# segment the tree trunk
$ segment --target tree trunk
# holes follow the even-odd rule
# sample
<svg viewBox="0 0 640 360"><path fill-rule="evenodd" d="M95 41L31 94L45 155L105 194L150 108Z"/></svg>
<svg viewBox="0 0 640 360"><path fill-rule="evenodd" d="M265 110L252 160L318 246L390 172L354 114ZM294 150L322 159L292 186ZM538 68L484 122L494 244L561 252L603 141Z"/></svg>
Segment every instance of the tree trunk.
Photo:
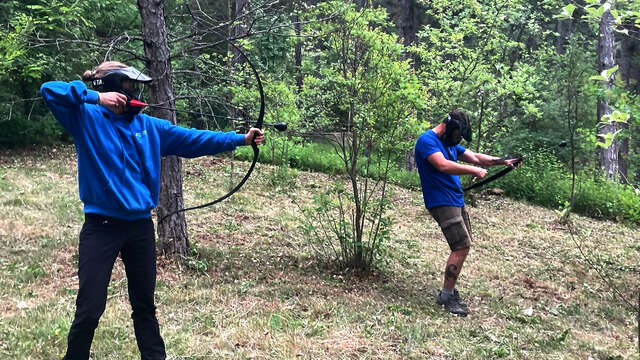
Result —
<svg viewBox="0 0 640 360"><path fill-rule="evenodd" d="M250 25L250 18L246 15L250 8L249 0L235 0L231 16L234 21L229 29L229 35L231 39L243 38L248 33ZM228 51L232 53L231 62L228 67L231 74L238 72L238 67L246 62L246 61L241 52L237 47L241 46L232 40L236 46L228 45ZM229 174L229 186L228 191L230 191L235 183L234 175L235 161L235 154L233 151L230 156L231 162L231 170ZM243 118L247 119L245 114L235 107L231 107L229 115L234 118ZM244 124L243 122L242 127L249 126L249 124ZM233 98L229 98L231 104L232 102Z"/></svg>
<svg viewBox="0 0 640 360"><path fill-rule="evenodd" d="M637 37L632 35L633 36L621 36L619 57L620 73L621 79L624 83L627 89L637 95L640 94L640 41ZM635 26L627 25L624 27L631 32L634 32Z"/></svg>
<svg viewBox="0 0 640 360"><path fill-rule="evenodd" d="M600 23L598 47L597 51L599 59L598 64L598 71L601 72L604 70L612 68L615 64L615 53L616 49L613 28L613 18L610 11L606 11L603 15ZM605 176L610 180L614 180L618 178L619 170L619 156L620 146L619 141L614 140L608 148L599 148L599 162L600 166L604 171ZM618 129L618 125L614 122L602 122L602 117L613 112L606 99L599 99L597 107L597 115L599 123L598 134L599 141L604 142L602 135L611 134L615 133ZM614 85L615 77L613 73L605 87L610 88Z"/></svg>
<svg viewBox="0 0 640 360"><path fill-rule="evenodd" d="M399 8L400 12L397 23L398 29L403 39L404 46L409 46L415 44L417 38L417 34L418 20L416 14L416 0L400 0Z"/></svg>
<svg viewBox="0 0 640 360"><path fill-rule="evenodd" d="M633 55L633 40L626 37L622 37L620 41L620 48L619 52L618 57L619 70L620 78L627 88L629 87L631 78L631 64L630 59Z"/></svg>
<svg viewBox="0 0 640 360"><path fill-rule="evenodd" d="M629 165L628 161L629 155L629 139L627 136L623 136L619 141L618 161L619 165L618 174L620 178L620 182L624 184L628 184L628 173ZM627 134L629 130L629 123L617 123L618 128L622 130Z"/></svg>
<svg viewBox="0 0 640 360"><path fill-rule="evenodd" d="M397 27L401 37L402 37L404 46L407 47L415 44L417 37L418 20L416 16L416 0L400 0L398 6L400 11L397 18ZM405 151L405 171L415 171L416 167L415 154L413 149Z"/></svg>
<svg viewBox="0 0 640 360"><path fill-rule="evenodd" d="M232 38L237 38L245 36L249 32L250 20L248 16L242 17L244 15L249 11L249 0L235 0L235 7L233 15L233 19L241 18L235 21L231 29L231 34L230 34ZM233 54L231 63L232 67L238 64L241 64L245 62L245 60L237 49L233 46L229 46L232 53Z"/></svg>
<svg viewBox="0 0 640 360"><path fill-rule="evenodd" d="M361 198L358 182L358 158L360 142L359 129L354 129L353 124L354 110L355 106L351 102L348 116L349 118L349 130L351 133L351 147L350 151L351 161L349 165L349 175L351 182L354 199L354 233L355 237L352 264L353 267L359 269L365 269L366 265L364 261L363 230L363 225L365 220L363 214L363 206L362 202L366 201L366 197Z"/></svg>
<svg viewBox="0 0 640 360"><path fill-rule="evenodd" d="M481 93L481 98L480 113L479 117L477 121L477 128L476 143L475 152L478 153L480 152L480 148L482 140L482 130L483 120L485 108L485 93L483 90Z"/></svg>
<svg viewBox="0 0 640 360"><path fill-rule="evenodd" d="M150 102L173 108L175 106L171 73L170 53L168 46L163 1L143 0L138 0L138 7L141 18L141 24L145 55L147 59L146 64L147 71L154 80L148 88ZM183 208L182 187L181 160L176 156L170 156L162 159L161 172L161 186L157 211L158 220L162 218L167 214ZM168 256L180 255L184 256L188 254L189 244L184 213L181 212L158 224L158 245L161 252ZM176 123L176 116L175 111L160 109L151 109L151 115Z"/></svg>
<svg viewBox="0 0 640 360"><path fill-rule="evenodd" d="M558 35L556 39L556 52L559 54L565 54L565 45L568 38L572 31L573 23L573 19L559 19L557 22L556 28Z"/></svg>
<svg viewBox="0 0 640 360"><path fill-rule="evenodd" d="M358 10L358 11L364 8L370 8L372 7L371 0L359 0L357 1L356 2L356 10Z"/></svg>
<svg viewBox="0 0 640 360"><path fill-rule="evenodd" d="M229 34L230 38L241 38L248 34L250 23L250 19L246 14L249 10L249 0L235 0L235 5L231 17L234 21L232 25L229 29ZM228 44L228 50L232 55L231 62L229 65L230 74L238 71L238 67L246 62L246 60L242 55L241 51L237 48L242 47L234 41L235 46ZM230 112L230 116L236 118L240 118L246 115L232 107Z"/></svg>
<svg viewBox="0 0 640 360"><path fill-rule="evenodd" d="M297 9L295 9L294 19L293 17L295 32L297 39L295 46L295 61L296 79L296 83L299 94L302 90L303 81L302 66L302 48L303 44L301 34L302 30L301 27L299 14Z"/></svg>

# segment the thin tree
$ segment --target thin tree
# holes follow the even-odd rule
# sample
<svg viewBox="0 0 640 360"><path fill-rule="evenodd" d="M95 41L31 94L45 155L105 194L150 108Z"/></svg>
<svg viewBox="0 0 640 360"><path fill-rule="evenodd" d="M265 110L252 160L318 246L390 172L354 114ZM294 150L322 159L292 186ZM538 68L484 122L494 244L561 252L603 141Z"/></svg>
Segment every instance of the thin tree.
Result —
<svg viewBox="0 0 640 360"><path fill-rule="evenodd" d="M403 46L408 47L413 45L417 42L418 19L416 13L418 9L416 0L401 0L399 3L399 14L396 21L398 30L403 41ZM416 167L415 156L412 148L405 152L405 170L410 171L415 171ZM414 61L411 66L415 66Z"/></svg>
<svg viewBox="0 0 640 360"><path fill-rule="evenodd" d="M614 20L610 10L607 9L603 14L600 22L598 46L597 50L598 56L598 71L601 72L615 67L615 58L616 48L614 32ZM604 171L605 176L609 179L614 180L619 178L619 158L620 144L618 140L614 139L608 147L601 146L598 151L599 155L599 165ZM615 122L602 120L607 115L612 114L612 109L606 98L599 98L597 105L597 115L599 123L598 134L599 141L604 143L608 134L615 134L619 129L619 125ZM613 87L615 80L615 74L611 74L604 86L608 89Z"/></svg>
<svg viewBox="0 0 640 360"><path fill-rule="evenodd" d="M138 0L138 7L141 18L141 28L146 59L146 67L149 74L154 80L149 87L149 99L152 103L161 105L169 108L175 108L173 86L171 75L171 58L168 44L166 26L164 14L164 1ZM176 156L169 156L162 159L161 172L161 187L157 212L158 220L168 214L183 208L182 187L183 183L180 158ZM169 256L184 256L188 254L189 244L184 213L180 212L170 217L158 224L158 247L161 252ZM176 114L174 110L151 108L151 115L168 120L176 125Z"/></svg>

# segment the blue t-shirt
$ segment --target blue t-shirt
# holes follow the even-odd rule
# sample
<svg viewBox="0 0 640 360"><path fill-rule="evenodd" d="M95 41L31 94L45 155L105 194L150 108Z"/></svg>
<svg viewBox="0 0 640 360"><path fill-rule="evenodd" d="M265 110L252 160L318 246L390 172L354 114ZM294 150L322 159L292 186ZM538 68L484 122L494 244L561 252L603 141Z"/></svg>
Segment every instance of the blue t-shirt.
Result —
<svg viewBox="0 0 640 360"><path fill-rule="evenodd" d="M441 152L446 159L452 161L457 162L458 157L467 150L463 147L459 145L449 147L445 146L433 130L427 130L418 139L415 146L415 157L420 178L424 201L427 208L433 208L439 206L449 206L464 207L464 199L463 192L458 175L452 175L439 171L428 162L427 157L437 152Z"/></svg>

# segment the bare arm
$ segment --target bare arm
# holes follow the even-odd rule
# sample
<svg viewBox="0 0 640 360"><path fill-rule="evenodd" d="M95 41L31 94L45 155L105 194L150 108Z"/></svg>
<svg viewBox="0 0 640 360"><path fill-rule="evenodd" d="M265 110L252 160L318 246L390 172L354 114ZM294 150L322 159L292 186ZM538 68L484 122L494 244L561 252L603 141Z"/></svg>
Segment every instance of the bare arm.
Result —
<svg viewBox="0 0 640 360"><path fill-rule="evenodd" d="M427 157L427 161L439 171L449 174L456 175L465 175L469 174L479 178L483 178L487 172L485 169L469 165L461 164L446 159L441 152L437 152L432 154ZM466 154L466 150L464 154L462 155Z"/></svg>
<svg viewBox="0 0 640 360"><path fill-rule="evenodd" d="M476 165L489 167L488 166L498 165L503 162L499 158L492 156L488 155L479 153L475 153L471 150L467 149L464 153L459 156L460 160L464 161L464 162Z"/></svg>
<svg viewBox="0 0 640 360"><path fill-rule="evenodd" d="M460 160L472 164L476 165L490 167L488 166L504 165L515 166L512 164L517 163L518 159L506 159L479 153L475 153L467 149L464 153L460 155Z"/></svg>

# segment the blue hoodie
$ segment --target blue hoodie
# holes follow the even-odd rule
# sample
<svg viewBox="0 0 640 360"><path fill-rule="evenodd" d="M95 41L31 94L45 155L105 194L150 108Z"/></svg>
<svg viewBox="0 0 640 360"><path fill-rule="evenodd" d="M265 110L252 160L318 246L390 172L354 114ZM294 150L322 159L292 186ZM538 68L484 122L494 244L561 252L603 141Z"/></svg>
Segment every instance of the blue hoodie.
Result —
<svg viewBox="0 0 640 360"><path fill-rule="evenodd" d="M84 204L84 212L102 215L127 220L132 220L150 217L150 211L157 206L160 187L161 156L175 155L189 158L235 150L235 146L244 145L244 135L233 132L225 133L183 128L172 124L168 121L142 114L132 115L119 115L98 104L98 93L87 88L82 81L67 82L46 82L41 87L41 93L45 102L61 125L73 136L77 155L79 191L80 198Z"/></svg>

